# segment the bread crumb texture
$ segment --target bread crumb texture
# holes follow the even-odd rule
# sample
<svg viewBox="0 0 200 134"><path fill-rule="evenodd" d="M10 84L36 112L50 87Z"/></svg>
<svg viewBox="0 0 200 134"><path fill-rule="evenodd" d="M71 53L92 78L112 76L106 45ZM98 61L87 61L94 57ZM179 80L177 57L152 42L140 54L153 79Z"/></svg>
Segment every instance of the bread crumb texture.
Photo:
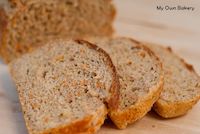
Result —
<svg viewBox="0 0 200 134"><path fill-rule="evenodd" d="M107 113L107 109L104 104L105 102L109 103L110 98L115 95L111 96L111 89L114 79L114 72L110 65L112 64L104 53L95 49L93 45L83 41L67 41L59 40L48 44L29 54L27 54L14 61L10 65L12 74L16 84L24 115L29 132L33 134L38 133L52 134L71 133L95 132L103 123Z"/></svg>

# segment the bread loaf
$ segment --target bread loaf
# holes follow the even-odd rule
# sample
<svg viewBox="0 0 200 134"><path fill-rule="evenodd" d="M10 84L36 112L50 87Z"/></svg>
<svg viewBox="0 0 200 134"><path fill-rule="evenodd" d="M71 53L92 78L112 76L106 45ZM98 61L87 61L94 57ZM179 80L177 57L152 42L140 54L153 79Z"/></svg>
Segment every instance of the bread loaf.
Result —
<svg viewBox="0 0 200 134"><path fill-rule="evenodd" d="M45 42L59 38L82 38L92 36L111 36L113 32L112 24L115 14L115 10L111 1L109 0L45 0L10 0L10 3L6 2L8 3L0 10L0 27L4 27L0 31L0 55L3 59L7 63L23 54L31 51L45 43Z"/></svg>

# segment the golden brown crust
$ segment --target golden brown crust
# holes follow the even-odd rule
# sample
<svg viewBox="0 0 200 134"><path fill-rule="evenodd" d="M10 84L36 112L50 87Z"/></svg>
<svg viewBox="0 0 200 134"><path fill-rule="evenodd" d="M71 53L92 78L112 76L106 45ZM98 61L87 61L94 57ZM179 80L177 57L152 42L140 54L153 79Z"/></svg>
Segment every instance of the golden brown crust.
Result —
<svg viewBox="0 0 200 134"><path fill-rule="evenodd" d="M147 112L151 110L151 108L156 100L158 100L159 97L161 93L163 86L163 76L161 76L160 82L154 87L151 89L149 89L153 91L148 95L148 97L143 100L142 100L138 102L134 105L129 108L126 109L122 111L113 111L109 112L109 116L110 116L112 120L119 129L123 129L127 127L127 125L132 123L143 117Z"/></svg>
<svg viewBox="0 0 200 134"><path fill-rule="evenodd" d="M5 26L6 28L8 21L7 23L8 19L8 18L4 9L0 7L0 42L2 42L2 34L5 29Z"/></svg>
<svg viewBox="0 0 200 134"><path fill-rule="evenodd" d="M106 64L109 66L113 73L112 75L113 79L110 90L112 96L111 97L109 100L107 100L108 105L109 109L109 110L116 109L118 108L119 100L120 90L119 92L120 87L119 80L116 69L115 70L115 66L114 66L110 57L104 50L98 47L98 46L91 43L87 41L82 40L78 39L80 40L75 40L76 42L80 44L84 44L100 53L103 54L104 57L106 57L105 61L105 65Z"/></svg>
<svg viewBox="0 0 200 134"><path fill-rule="evenodd" d="M3 57L5 49L4 51L3 47L3 43L4 33L5 33L8 22L8 18L4 9L2 8L0 8L0 55Z"/></svg>
<svg viewBox="0 0 200 134"><path fill-rule="evenodd" d="M73 123L72 123L69 125L65 125L50 129L41 133L42 134L92 134L96 132L104 122L105 118L107 114L107 110L105 109L104 109L100 111L96 114L97 115L85 117L83 120L77 121ZM98 120L96 124L92 124L94 119L95 118L97 118L94 116L100 116L98 115L102 115Z"/></svg>
<svg viewBox="0 0 200 134"><path fill-rule="evenodd" d="M160 99L154 104L153 108L161 117L166 118L172 118L184 115L185 114L199 101L200 97L199 95L199 97L193 98L193 99L189 101L179 102L167 102Z"/></svg>

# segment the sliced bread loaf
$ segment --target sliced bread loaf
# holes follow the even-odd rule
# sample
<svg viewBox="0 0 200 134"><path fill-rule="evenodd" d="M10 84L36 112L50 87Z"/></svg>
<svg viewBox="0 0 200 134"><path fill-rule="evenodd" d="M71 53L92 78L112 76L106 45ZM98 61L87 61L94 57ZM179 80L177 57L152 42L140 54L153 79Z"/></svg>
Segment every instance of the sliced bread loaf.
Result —
<svg viewBox="0 0 200 134"><path fill-rule="evenodd" d="M4 29L0 31L0 38L2 39L0 43L0 54L5 62L9 62L14 59L29 51L31 51L37 47L43 44L47 41L52 40L59 38L82 38L90 36L111 36L113 31L112 24L115 14L115 10L111 0L30 0L26 1L16 0L11 0L10 5L16 5L12 7L15 9L11 16L7 11L8 10L0 11L0 19L3 21L0 21L0 27L4 27Z"/></svg>
<svg viewBox="0 0 200 134"><path fill-rule="evenodd" d="M105 105L106 103L110 111L111 110L116 109L118 105L119 88L119 84L115 69L108 55L100 48L85 41L78 40L64 41L61 40L52 42L29 54L27 54L16 60L10 63L10 67L11 73L16 84L26 123L26 125L30 134L74 134L93 133L97 131L103 123L107 113L107 109Z"/></svg>
<svg viewBox="0 0 200 134"><path fill-rule="evenodd" d="M117 72L119 76L120 84L120 104L118 109L110 111L109 116L119 129L124 129L128 124L132 123L141 118L150 110L154 103L158 99L162 89L163 83L163 77L161 64L158 58L154 54L153 52L146 47L131 39L126 38L102 39L90 39L97 43L97 45L101 47L110 55L113 62L116 67Z"/></svg>
<svg viewBox="0 0 200 134"><path fill-rule="evenodd" d="M167 48L157 45L156 45L150 44L152 45L147 45L159 56L163 63L164 75L164 85L163 90L159 99L154 105L154 110L161 116L165 118L170 118L180 116L186 113L190 109L191 109L193 105L197 103L197 102L200 98L200 78L196 73L192 66L188 64L182 59L172 52L171 48Z"/></svg>

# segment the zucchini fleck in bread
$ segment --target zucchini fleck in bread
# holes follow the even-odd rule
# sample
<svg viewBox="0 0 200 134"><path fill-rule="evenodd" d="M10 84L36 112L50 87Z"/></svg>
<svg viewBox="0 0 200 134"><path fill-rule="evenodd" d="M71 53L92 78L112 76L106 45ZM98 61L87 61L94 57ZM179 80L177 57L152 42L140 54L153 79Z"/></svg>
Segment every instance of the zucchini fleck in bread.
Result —
<svg viewBox="0 0 200 134"><path fill-rule="evenodd" d="M6 63L7 63L19 56L32 50L50 40L53 40L59 38L81 38L93 36L111 36L113 32L112 24L115 14L115 10L111 0L27 0L29 1L23 0L24 1L16 0L9 0L12 2L0 10L0 27L4 27L0 31L0 55ZM5 8L7 7L13 7L11 8Z"/></svg>
<svg viewBox="0 0 200 134"><path fill-rule="evenodd" d="M107 110L113 110L117 108L119 95L119 84L115 69L108 55L101 49L94 45L82 40L70 41L59 40L59 41L52 42L36 50L29 54L26 54L20 58L10 63L10 70L17 87L18 92L27 127L30 134L81 134L85 133L89 134L97 131L103 123L107 114Z"/></svg>
<svg viewBox="0 0 200 134"><path fill-rule="evenodd" d="M157 57L155 56L153 52L146 47L131 39L126 38L102 39L99 38L95 39L90 39L97 43L97 45L105 50L110 56L116 68L117 72L119 76L120 84L120 104L118 109L110 111L109 115L112 120L118 128L122 129L126 128L128 124L132 123L141 118L150 110L153 105L157 100L162 90L163 82L163 76L161 63Z"/></svg>
<svg viewBox="0 0 200 134"><path fill-rule="evenodd" d="M194 104L196 104L200 98L200 78L195 71L192 66L188 64L182 59L172 52L171 48L167 48L157 45L156 45L150 44L152 45L147 45L159 56L163 63L164 75L164 83L163 90L159 99L154 105L153 109L161 116L165 118L170 118L180 116L186 114L188 110L190 110Z"/></svg>

